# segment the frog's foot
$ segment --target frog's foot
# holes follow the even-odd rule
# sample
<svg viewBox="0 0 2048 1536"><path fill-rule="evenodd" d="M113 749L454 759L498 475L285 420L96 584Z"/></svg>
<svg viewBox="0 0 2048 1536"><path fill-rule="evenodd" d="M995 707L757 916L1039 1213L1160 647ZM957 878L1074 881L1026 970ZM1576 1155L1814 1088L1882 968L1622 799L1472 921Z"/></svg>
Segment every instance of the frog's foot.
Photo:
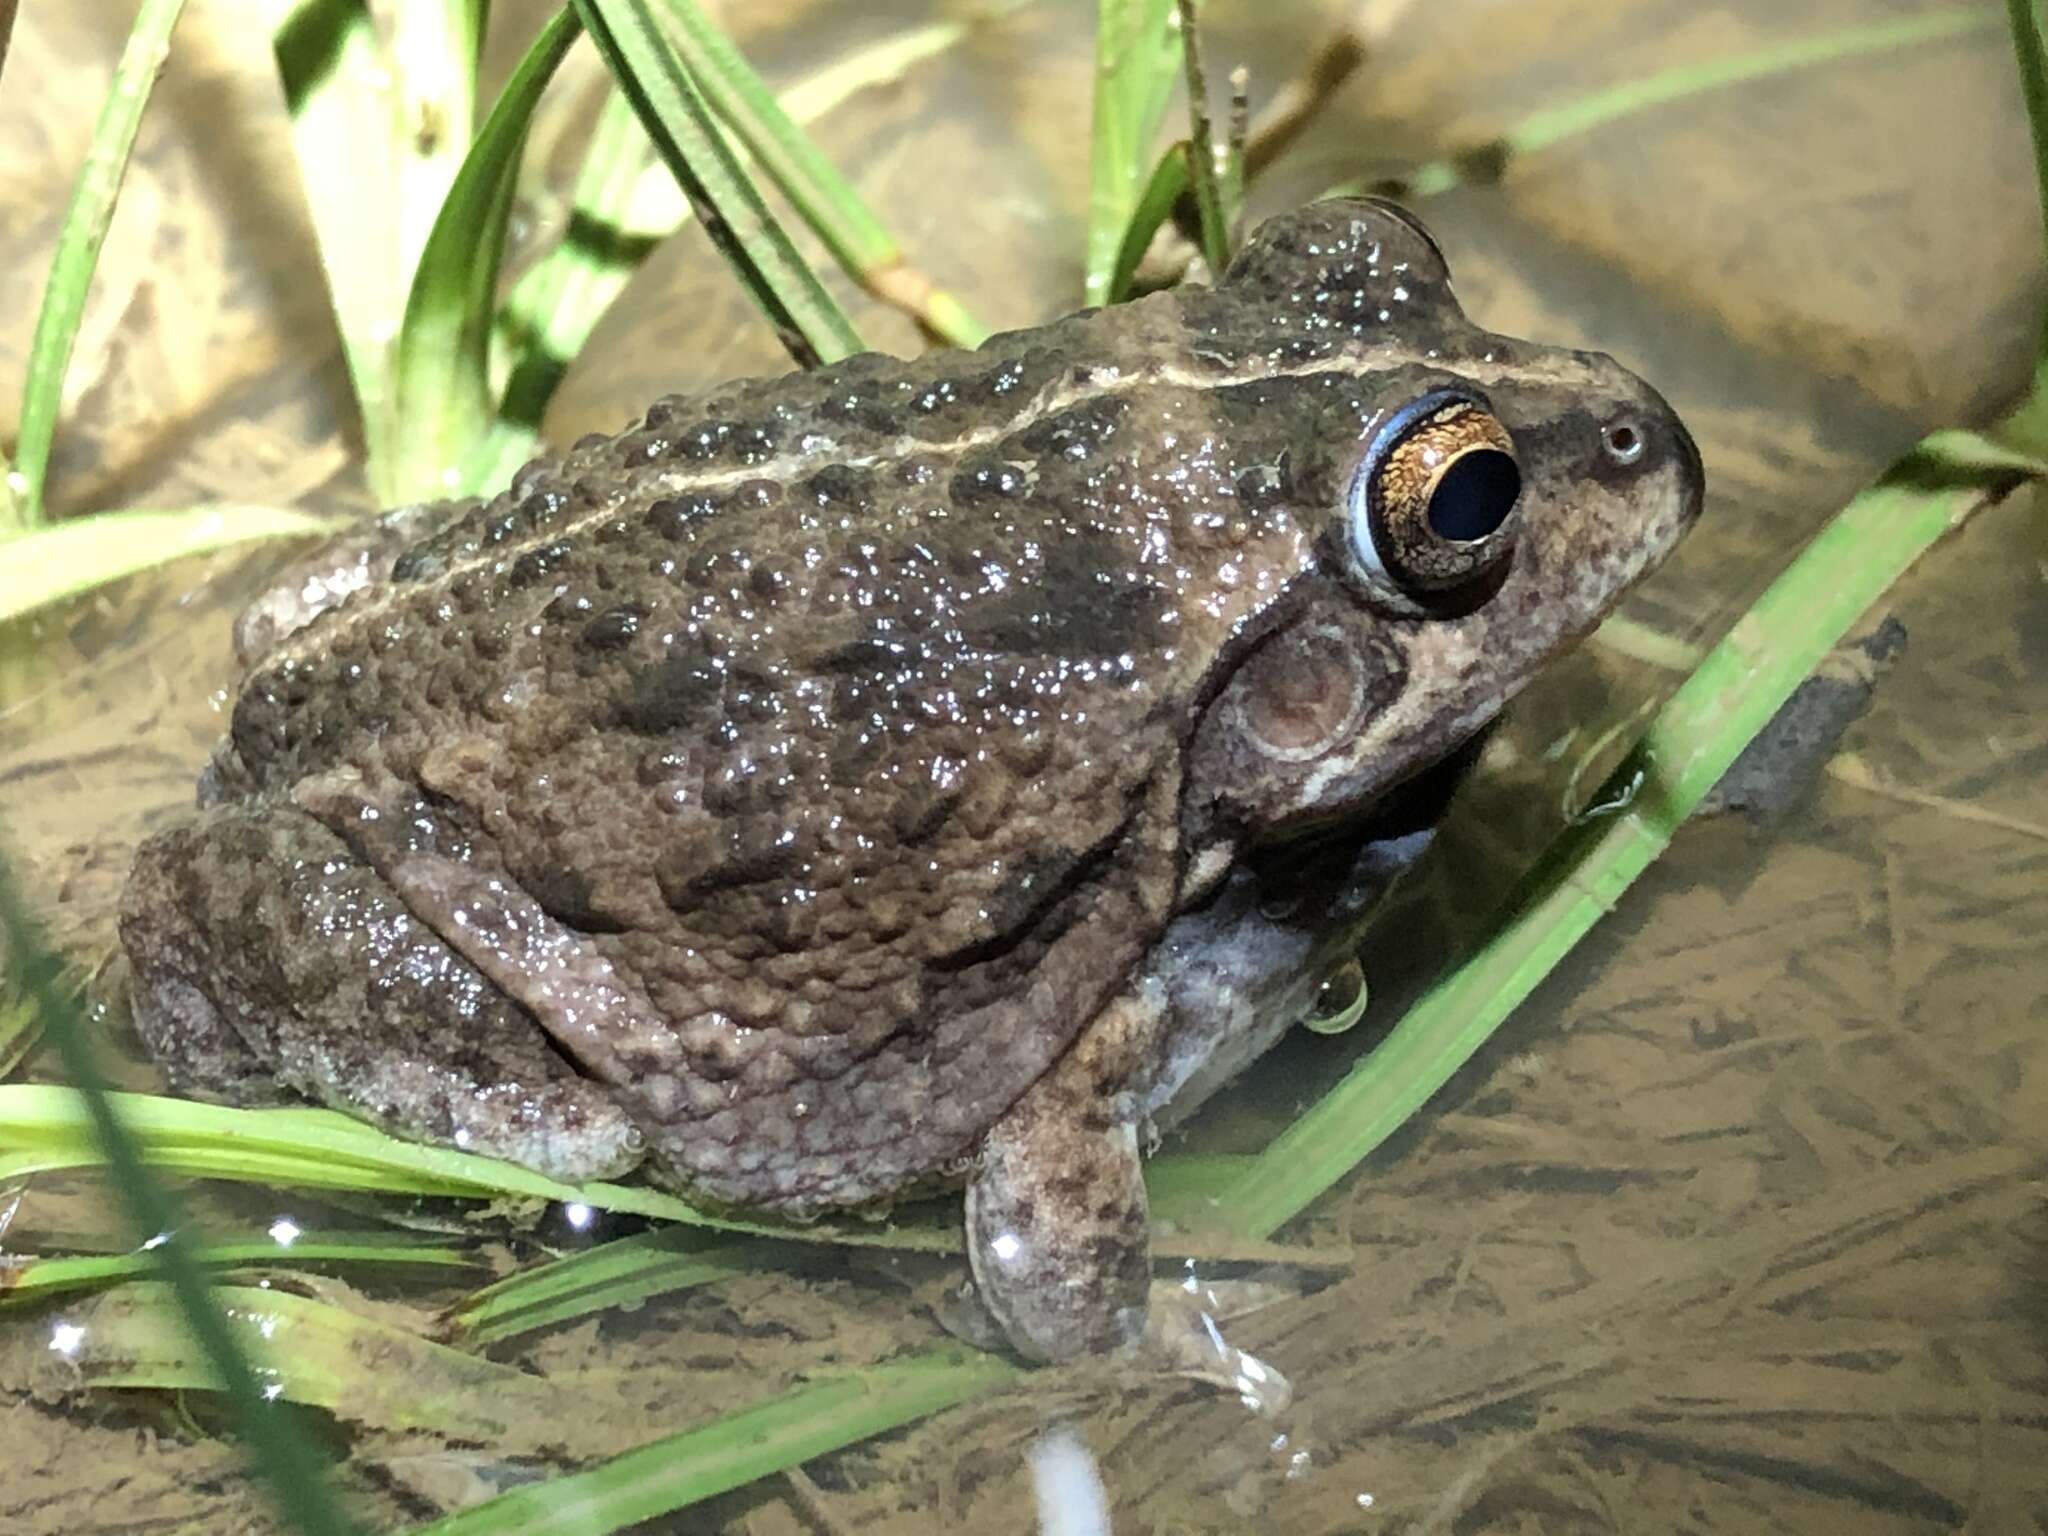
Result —
<svg viewBox="0 0 2048 1536"><path fill-rule="evenodd" d="M1143 1378L1170 1375L1197 1381L1239 1397L1247 1407L1264 1417L1277 1417L1291 1405L1293 1387L1282 1373L1228 1342L1224 1330L1231 1319L1279 1300L1298 1297L1296 1290L1248 1281L1206 1282L1195 1288L1184 1282L1157 1280L1150 1283L1143 1330L1107 1364ZM997 1352L1011 1346L1011 1336L971 1283L949 1288L934 1307L940 1325L953 1336L977 1348Z"/></svg>
<svg viewBox="0 0 2048 1536"><path fill-rule="evenodd" d="M1149 1217L1135 1122L1117 1115L1115 1098L1099 1098L1077 1051L1042 1078L991 1128L966 1191L967 1247L979 1297L1014 1348L1029 1359L1051 1363L1119 1349L1137 1340L1144 1326L1149 1274Z"/></svg>
<svg viewBox="0 0 2048 1536"><path fill-rule="evenodd" d="M241 1102L256 1100L268 1079L399 1135L506 1158L570 1183L618 1175L641 1157L641 1135L600 1086L580 1078L552 1052L523 1012L411 914L378 876L332 833L298 811L260 806L217 810L144 844L121 906L122 940L133 961L136 1028L179 1086Z"/></svg>
<svg viewBox="0 0 2048 1536"><path fill-rule="evenodd" d="M1299 1294L1293 1290L1255 1281L1190 1281L1178 1283L1159 1281L1152 1287L1144 1331L1134 1353L1142 1368L1189 1378L1237 1395L1247 1407L1264 1417L1276 1417L1291 1405L1292 1387L1285 1375L1227 1341L1223 1327L1232 1319Z"/></svg>

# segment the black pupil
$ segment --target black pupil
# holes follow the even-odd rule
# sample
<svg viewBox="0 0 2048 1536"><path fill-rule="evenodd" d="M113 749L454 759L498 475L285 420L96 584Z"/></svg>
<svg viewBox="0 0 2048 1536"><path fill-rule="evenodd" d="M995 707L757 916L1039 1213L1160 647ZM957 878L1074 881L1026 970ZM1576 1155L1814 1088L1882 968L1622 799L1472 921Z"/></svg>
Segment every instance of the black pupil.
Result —
<svg viewBox="0 0 2048 1536"><path fill-rule="evenodd" d="M1441 476L1431 496L1428 515L1430 529L1445 540L1471 543L1493 534L1507 518L1520 492L1520 474L1513 457L1496 449L1475 449L1460 456Z"/></svg>

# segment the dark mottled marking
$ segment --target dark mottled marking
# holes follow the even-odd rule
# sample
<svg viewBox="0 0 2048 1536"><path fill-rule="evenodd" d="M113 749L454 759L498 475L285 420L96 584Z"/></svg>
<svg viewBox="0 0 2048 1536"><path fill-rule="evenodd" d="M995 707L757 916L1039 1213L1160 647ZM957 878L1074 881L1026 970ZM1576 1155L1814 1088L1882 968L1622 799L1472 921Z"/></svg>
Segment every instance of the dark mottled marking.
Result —
<svg viewBox="0 0 2048 1536"><path fill-rule="evenodd" d="M840 505L858 508L868 501L869 478L866 473L849 465L833 464L821 469L802 484L802 488L821 506Z"/></svg>
<svg viewBox="0 0 2048 1536"><path fill-rule="evenodd" d="M1086 401L1039 421L1018 434L1014 441L1020 450L1031 456L1061 456L1078 460L1086 457L1112 439L1120 428L1128 411L1128 403L1120 398L1104 398Z"/></svg>
<svg viewBox="0 0 2048 1536"><path fill-rule="evenodd" d="M673 450L678 456L695 461L709 460L723 449L734 431L734 425L728 422L712 421L703 423L677 437Z"/></svg>
<svg viewBox="0 0 2048 1536"><path fill-rule="evenodd" d="M724 679L707 654L686 652L669 655L659 662L631 672L625 697L617 704L617 719L628 729L644 735L664 734L702 723L718 705L723 693Z"/></svg>
<svg viewBox="0 0 2048 1536"><path fill-rule="evenodd" d="M509 580L514 587L530 586L537 584L562 566L574 552L574 546L569 540L557 540L539 548L528 551L515 560L509 573Z"/></svg>
<svg viewBox="0 0 2048 1536"><path fill-rule="evenodd" d="M626 645L639 630L649 611L644 604L628 602L605 610L589 621L579 633L579 643L587 649L599 651L616 650Z"/></svg>
<svg viewBox="0 0 2048 1536"><path fill-rule="evenodd" d="M1029 466L1009 461L996 460L971 463L955 473L950 483L951 494L956 501L966 503L1012 499L1023 495L1030 485Z"/></svg>
<svg viewBox="0 0 2048 1536"><path fill-rule="evenodd" d="M560 922L585 933L623 933L630 926L619 917L603 910L595 903L592 881L581 871L559 866L550 866L539 870L521 872L521 883L542 909Z"/></svg>
<svg viewBox="0 0 2048 1536"><path fill-rule="evenodd" d="M992 654L1104 657L1147 653L1157 644L1161 618L1170 601L1162 589L1137 575L1119 556L1119 547L1107 537L1083 535L1052 541L1045 547L1040 578L971 604L962 615L958 628L967 645Z"/></svg>

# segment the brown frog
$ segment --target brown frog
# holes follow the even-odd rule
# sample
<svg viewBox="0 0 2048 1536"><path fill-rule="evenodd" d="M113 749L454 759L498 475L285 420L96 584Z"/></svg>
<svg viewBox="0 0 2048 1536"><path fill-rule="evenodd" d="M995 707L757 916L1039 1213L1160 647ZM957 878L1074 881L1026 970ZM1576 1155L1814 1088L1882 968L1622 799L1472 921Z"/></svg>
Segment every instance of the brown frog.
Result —
<svg viewBox="0 0 2048 1536"><path fill-rule="evenodd" d="M692 1197L800 1217L964 1177L970 1257L981 1298L1022 1354L1055 1360L1131 1340L1144 1319L1149 1228L1139 1155L1154 1121L1199 1099L1299 1019L1426 821L1432 773L1674 546L1700 508L1699 455L1666 403L1611 359L1488 335L1463 319L1430 236L1390 203L1326 200L1264 225L1214 290L1189 288L908 362L874 356L658 403L631 429L526 468L503 496L413 513L410 543L360 590L277 643L242 687L192 823L144 844L122 906L140 1033L180 1087L242 1103L293 1090L404 1135L505 1157L569 1181L646 1171Z"/></svg>

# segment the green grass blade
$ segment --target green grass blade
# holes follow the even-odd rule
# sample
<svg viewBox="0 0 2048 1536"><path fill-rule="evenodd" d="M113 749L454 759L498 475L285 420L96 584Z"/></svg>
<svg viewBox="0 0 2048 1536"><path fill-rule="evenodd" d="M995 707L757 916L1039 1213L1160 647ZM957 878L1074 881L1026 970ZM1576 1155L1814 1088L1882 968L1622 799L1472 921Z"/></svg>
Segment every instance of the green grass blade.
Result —
<svg viewBox="0 0 2048 1536"><path fill-rule="evenodd" d="M1218 164L1217 145L1209 104L1195 0L1176 0L1181 23L1183 61L1187 85L1190 131L1186 153L1203 256L1210 272L1219 278L1229 263L1230 213L1226 208L1223 180Z"/></svg>
<svg viewBox="0 0 2048 1536"><path fill-rule="evenodd" d="M0 543L0 623L32 609L150 567L241 542L330 532L337 526L333 521L289 509L255 505L228 504L175 510L136 509L111 511L55 523Z"/></svg>
<svg viewBox="0 0 2048 1536"><path fill-rule="evenodd" d="M344 354L362 418L367 473L372 492L382 505L396 503L390 472L393 347L404 311L412 270L399 264L397 176L406 152L391 91L395 73L364 0L267 0L275 59L291 123L292 145Z"/></svg>
<svg viewBox="0 0 2048 1536"><path fill-rule="evenodd" d="M66 1090L88 1122L90 1132L113 1174L112 1186L138 1242L149 1243L154 1258L212 1383L225 1392L235 1423L280 1509L303 1536L345 1536L351 1527L331 1503L302 1431L272 1403L252 1372L244 1344L216 1304L203 1274L176 1233L179 1219L134 1138L129 1135L104 1084L75 1009L58 982L59 969L18 900L11 872L0 862L0 934L11 969L38 1011L76 1091Z"/></svg>
<svg viewBox="0 0 2048 1536"><path fill-rule="evenodd" d="M469 1347L480 1347L594 1312L638 1303L654 1296L713 1283L758 1270L762 1264L759 1244L712 1239L686 1228L664 1228L631 1236L530 1268L471 1294L448 1315L450 1340Z"/></svg>
<svg viewBox="0 0 2048 1536"><path fill-rule="evenodd" d="M468 155L476 122L477 82L486 6L483 0L409 0L391 10L390 45L399 155L395 170L396 265L399 273L416 273L432 233Z"/></svg>
<svg viewBox="0 0 2048 1536"><path fill-rule="evenodd" d="M31 1053L40 1039L40 1022L35 1009L28 999L13 996L10 989L0 987L0 1082L10 1076Z"/></svg>
<svg viewBox="0 0 2048 1536"><path fill-rule="evenodd" d="M574 0L577 12L711 238L792 355L802 365L833 361L863 349L860 337L773 218L714 123L699 92L651 15L645 0Z"/></svg>
<svg viewBox="0 0 2048 1536"><path fill-rule="evenodd" d="M89 287L148 97L168 52L169 38L183 8L183 0L143 0L115 70L60 230L30 348L11 483L13 496L0 499L0 532L39 526L44 520L43 500L50 453L63 397L63 386ZM9 562L20 559L19 549L10 549Z"/></svg>
<svg viewBox="0 0 2048 1536"><path fill-rule="evenodd" d="M2038 0L2008 0L2008 15L2024 105L2029 122L2036 172L2036 191L2043 223L2044 248L2048 248L2048 49L2044 49ZM2007 437L2037 453L2048 453L2048 314L2043 314L2034 381L2028 404L2013 414L2006 424Z"/></svg>
<svg viewBox="0 0 2048 1536"><path fill-rule="evenodd" d="M1136 273L1160 227L1173 215L1174 208L1190 188L1190 159L1195 152L1189 141L1178 141L1163 153L1132 211L1117 252L1103 302L1114 304L1131 298Z"/></svg>
<svg viewBox="0 0 2048 1536"><path fill-rule="evenodd" d="M702 1210L646 1185L559 1183L509 1163L441 1148L400 1141L340 1114L315 1108L242 1110L159 1096L119 1093L110 1100L153 1165L169 1172L279 1185L486 1200L520 1198L575 1204L721 1230L810 1242L941 1252L957 1251L960 1240L952 1222L907 1219L792 1225L741 1219ZM0 1179L102 1165L84 1103L66 1087L0 1084Z"/></svg>
<svg viewBox="0 0 2048 1536"><path fill-rule="evenodd" d="M577 180L567 232L515 284L500 313L497 329L505 354L503 398L490 430L464 464L459 491L463 494L494 494L537 449L544 412L568 366L645 255L689 218L689 207L656 155L627 98L615 92L601 113ZM862 89L898 80L912 65L955 46L970 30L963 23L949 22L908 29L840 59L791 86L780 98L782 109L795 124L814 122ZM968 327L953 327L964 339Z"/></svg>
<svg viewBox="0 0 2048 1536"><path fill-rule="evenodd" d="M272 1268L331 1263L413 1267L475 1269L481 1262L473 1252L375 1233L301 1237L287 1245L276 1240L214 1243L190 1249L191 1262L208 1271L252 1267ZM155 1272L156 1261L147 1246L127 1254L32 1257L0 1254L0 1310L45 1302L61 1295L143 1278Z"/></svg>
<svg viewBox="0 0 2048 1536"><path fill-rule="evenodd" d="M489 337L505 234L523 148L539 98L581 28L573 12L565 9L550 19L524 55L479 132L440 210L414 276L397 347L396 403L390 470L392 499L401 502L442 497L453 489L452 471L483 436L496 411L490 388Z"/></svg>
<svg viewBox="0 0 2048 1536"><path fill-rule="evenodd" d="M498 316L497 327L508 361L500 402L489 427L463 463L457 490L463 494L494 494L535 451L544 412L570 363L631 275L677 219L661 217L678 199L665 174L653 197L645 194L647 170L659 162L628 98L614 88L601 111L574 190L568 226L561 240L516 282Z"/></svg>
<svg viewBox="0 0 2048 1536"><path fill-rule="evenodd" d="M1085 294L1088 305L1107 303L1119 256L1164 113L1181 61L1181 35L1175 23L1174 0L1099 0L1090 153L1090 198L1085 261Z"/></svg>
<svg viewBox="0 0 2048 1536"><path fill-rule="evenodd" d="M826 246L843 270L873 296L910 314L931 335L956 346L974 346L987 335L956 297L940 290L908 263L900 246L860 194L789 115L739 51L694 0L664 0L676 23L673 35L687 70L713 109Z"/></svg>
<svg viewBox="0 0 2048 1536"><path fill-rule="evenodd" d="M1482 949L1420 999L1367 1058L1275 1140L1217 1201L1208 1217L1227 1230L1268 1236L1344 1177L1446 1082L1666 847L1679 825L1850 626L1931 546L2014 481L2048 468L1975 433L1938 433L1840 511L1673 695L1585 816L1558 839L1533 872L1526 901Z"/></svg>
<svg viewBox="0 0 2048 1536"><path fill-rule="evenodd" d="M1443 160L1426 163L1399 181L1397 190L1412 196L1436 195L1466 183L1496 181L1513 160L1677 100L1796 71L1834 64L1863 56L1931 45L1991 29L1998 21L1990 10L1964 8L1939 10L1825 34L1722 57L1689 62L1530 115L1498 137Z"/></svg>
<svg viewBox="0 0 2048 1536"><path fill-rule="evenodd" d="M213 1293L241 1346L257 1361L262 1400L274 1406L280 1401L326 1410L350 1421L393 1433L425 1428L445 1436L488 1444L503 1437L515 1422L573 1412L571 1394L512 1367L426 1340L410 1330L273 1286L215 1286ZM0 1334L0 1382L20 1391L53 1351L64 1359L68 1387L217 1391L219 1379L212 1361L195 1344L168 1286L142 1281L52 1308L48 1330L17 1322Z"/></svg>
<svg viewBox="0 0 2048 1536"><path fill-rule="evenodd" d="M410 1536L598 1536L678 1510L847 1445L899 1427L1018 1380L1021 1370L993 1356L955 1348L909 1357L801 1387L774 1400L629 1451L590 1470L515 1490L414 1530Z"/></svg>
<svg viewBox="0 0 2048 1536"><path fill-rule="evenodd" d="M859 1217L794 1224L703 1210L645 1184L564 1185L506 1162L399 1140L338 1113L310 1107L248 1111L147 1094L117 1093L110 1100L153 1166L170 1173L293 1188L338 1188L373 1193L481 1200L525 1199L591 1207L717 1231L793 1242L937 1253L958 1253L961 1243L957 1211L932 1201L876 1220ZM0 1182L43 1172L104 1167L85 1107L68 1088L37 1084L0 1085ZM1160 1243L1164 1256L1320 1264L1328 1256L1308 1250L1190 1232ZM1163 1171L1176 1160L1164 1159L1154 1167Z"/></svg>

